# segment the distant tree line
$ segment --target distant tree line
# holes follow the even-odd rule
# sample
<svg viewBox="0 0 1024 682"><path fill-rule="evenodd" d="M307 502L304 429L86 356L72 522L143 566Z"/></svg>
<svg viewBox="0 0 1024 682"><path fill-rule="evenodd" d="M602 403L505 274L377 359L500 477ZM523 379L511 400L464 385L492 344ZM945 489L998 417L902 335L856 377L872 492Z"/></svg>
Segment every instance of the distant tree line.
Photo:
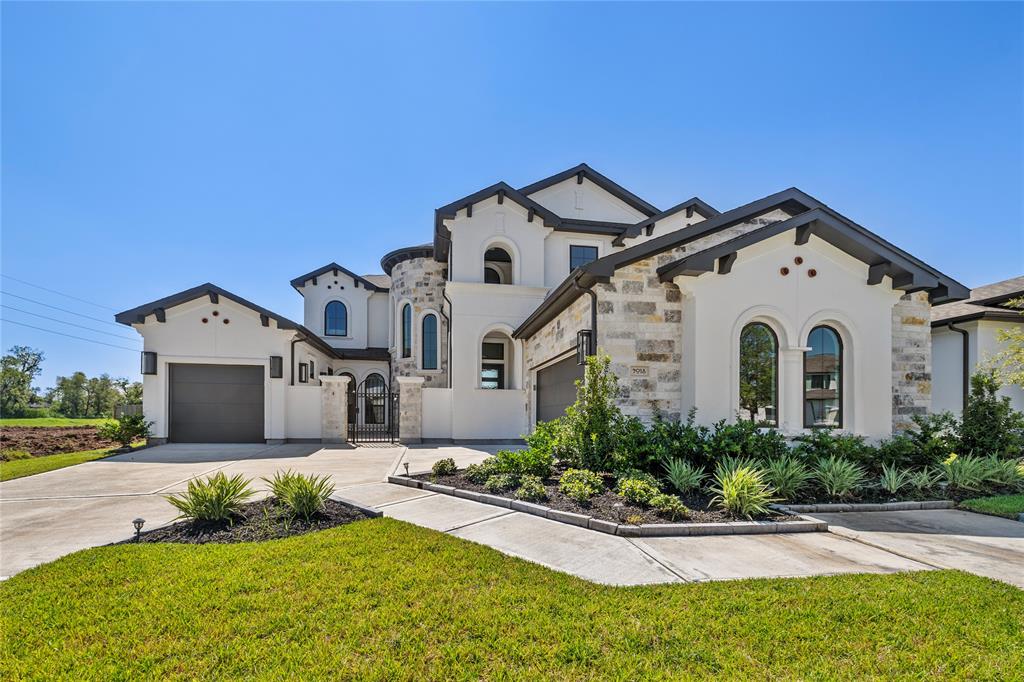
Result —
<svg viewBox="0 0 1024 682"><path fill-rule="evenodd" d="M44 392L31 385L41 373L44 354L40 351L24 346L13 346L0 362L0 417L34 417L56 415L71 417L104 417L113 416L115 405L142 403L142 384L123 378L113 378L105 373L97 377L89 377L83 372L76 372L69 376L58 376L54 387Z"/></svg>

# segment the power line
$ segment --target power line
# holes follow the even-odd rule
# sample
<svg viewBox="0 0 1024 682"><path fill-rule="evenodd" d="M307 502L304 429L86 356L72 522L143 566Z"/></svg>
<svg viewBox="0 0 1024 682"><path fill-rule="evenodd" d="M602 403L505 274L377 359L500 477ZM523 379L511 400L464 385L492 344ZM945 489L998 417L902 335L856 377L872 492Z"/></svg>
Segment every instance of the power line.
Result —
<svg viewBox="0 0 1024 682"><path fill-rule="evenodd" d="M112 325L121 328L120 324L99 318L97 318L46 303L4 291L0 291L3 296L9 296L57 310L63 312L106 324Z"/></svg>
<svg viewBox="0 0 1024 682"><path fill-rule="evenodd" d="M101 308L117 312L117 309L74 296L66 293L44 287L40 285L16 278L6 274L1 274L2 277L33 287L52 293L56 294Z"/></svg>
<svg viewBox="0 0 1024 682"><path fill-rule="evenodd" d="M77 336L53 330L42 328L12 320L0 318L0 322L6 323L10 323L25 327L42 331L67 337L92 343L130 351L137 353L140 351L136 348L130 348Z"/></svg>
<svg viewBox="0 0 1024 682"><path fill-rule="evenodd" d="M0 303L0 307L31 315L37 317L48 320L98 333L111 336L125 340L140 341L138 337L131 337L95 329L85 326L65 321L58 318L54 318Z"/></svg>

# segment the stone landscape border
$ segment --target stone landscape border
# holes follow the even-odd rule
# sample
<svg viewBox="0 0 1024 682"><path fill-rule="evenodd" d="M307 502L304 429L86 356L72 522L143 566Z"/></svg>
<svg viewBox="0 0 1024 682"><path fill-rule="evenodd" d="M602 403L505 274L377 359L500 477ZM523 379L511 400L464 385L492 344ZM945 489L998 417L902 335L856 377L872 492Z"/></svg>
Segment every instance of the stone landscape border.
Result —
<svg viewBox="0 0 1024 682"><path fill-rule="evenodd" d="M624 537L648 537L699 536L825 532L829 530L827 523L789 510L779 509L783 514L795 516L800 520L783 522L769 521L748 521L709 523L678 523L633 525L621 524L567 511L552 509L543 505L470 490L456 488L398 475L392 475L387 478L389 483L425 490L504 508L612 535Z"/></svg>
<svg viewBox="0 0 1024 682"><path fill-rule="evenodd" d="M956 503L950 500L934 500L930 501L916 501L881 503L839 503L771 505L772 509L784 512L791 512L799 514L848 512L875 512L908 511L949 509L956 507Z"/></svg>

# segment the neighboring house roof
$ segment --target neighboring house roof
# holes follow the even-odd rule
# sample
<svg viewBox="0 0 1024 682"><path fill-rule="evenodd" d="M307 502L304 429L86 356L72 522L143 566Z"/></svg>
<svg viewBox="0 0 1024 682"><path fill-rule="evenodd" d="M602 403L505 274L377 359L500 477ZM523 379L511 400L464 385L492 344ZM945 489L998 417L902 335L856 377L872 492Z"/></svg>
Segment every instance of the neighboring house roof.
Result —
<svg viewBox="0 0 1024 682"><path fill-rule="evenodd" d="M307 328L291 320L257 305L212 283L205 283L197 286L116 314L115 321L130 326L137 323L144 323L147 315L154 315L159 323L165 322L165 310L208 296L212 303L218 303L220 296L230 300L259 314L263 326L269 326L269 320L275 320L279 329L296 331L305 340L325 354L335 356L335 350Z"/></svg>
<svg viewBox="0 0 1024 682"><path fill-rule="evenodd" d="M684 210L687 210L688 218L694 211L706 219L718 215L719 211L702 200L698 197L694 197L631 226L628 230L613 241L613 245L618 246L623 245L625 239L634 238L646 231L648 236L650 236L656 223Z"/></svg>
<svg viewBox="0 0 1024 682"><path fill-rule="evenodd" d="M416 258L425 258L432 257L434 253L434 245L430 243L400 248L392 251L383 256L380 262L381 267L388 276L390 276L395 265L402 262Z"/></svg>
<svg viewBox="0 0 1024 682"><path fill-rule="evenodd" d="M372 283L380 289L390 289L391 281L389 274L367 274L362 276L363 279Z"/></svg>
<svg viewBox="0 0 1024 682"><path fill-rule="evenodd" d="M582 179L586 178L623 202L647 216L652 216L658 213L659 209L585 164L581 164L521 188L519 192L527 196L576 176L578 183L582 184Z"/></svg>
<svg viewBox="0 0 1024 682"><path fill-rule="evenodd" d="M969 298L965 300L933 307L931 312L932 326L936 327L961 322L983 319L1024 323L1024 315L1019 311L1004 305L1012 299L1024 297L1024 276L1022 276L971 289Z"/></svg>
<svg viewBox="0 0 1024 682"><path fill-rule="evenodd" d="M307 281L314 280L323 275L330 272L336 275L340 272L353 279L357 287L361 284L367 289L371 291L387 291L389 286L380 286L366 278L358 275L336 263L332 262L318 269L291 280L290 284L301 293L301 289Z"/></svg>
<svg viewBox="0 0 1024 682"><path fill-rule="evenodd" d="M696 274L712 270L716 260L721 258L720 272L727 273L737 250L790 229L797 229L797 243L803 243L813 233L870 265L869 283L877 283L886 273L894 279L894 286L910 291L928 290L933 302L966 299L970 292L966 287L843 216L799 189L790 188L694 224L593 261L570 274L513 333L518 338L530 336L582 295L582 290L609 279L618 269L694 241L702 237L751 220L778 208L793 217L771 223L721 244L696 252L659 269L663 281L679 274Z"/></svg>

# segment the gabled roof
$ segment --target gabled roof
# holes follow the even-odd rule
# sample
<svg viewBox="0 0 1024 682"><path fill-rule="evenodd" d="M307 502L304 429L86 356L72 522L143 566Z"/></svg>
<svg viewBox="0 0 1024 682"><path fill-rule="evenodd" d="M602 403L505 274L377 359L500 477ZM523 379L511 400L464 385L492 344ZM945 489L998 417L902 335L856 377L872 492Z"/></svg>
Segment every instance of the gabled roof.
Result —
<svg viewBox="0 0 1024 682"><path fill-rule="evenodd" d="M295 331L312 345L329 356L335 356L334 349L321 340L317 335L300 324L257 305L212 283L205 283L197 286L116 314L115 321L130 326L137 323L144 323L147 315L155 315L158 322L165 322L165 310L207 296L212 303L218 303L220 296L260 314L262 326L269 326L269 320L274 320L277 324L278 329Z"/></svg>
<svg viewBox="0 0 1024 682"><path fill-rule="evenodd" d="M1024 276L1021 276L972 289L967 300L935 306L931 310L932 326L937 327L955 323L983 319L987 320L1016 322L1024 324L1024 315L1021 311L1005 306L1008 301L1017 298L1024 297Z"/></svg>
<svg viewBox="0 0 1024 682"><path fill-rule="evenodd" d="M395 265L402 262L416 258L425 258L432 257L434 253L434 245L430 243L415 246L405 247L394 250L384 255L381 259L380 264L385 273L390 276Z"/></svg>
<svg viewBox="0 0 1024 682"><path fill-rule="evenodd" d="M336 275L340 272L353 279L357 287L361 285L365 288L371 291L388 291L389 287L381 286L367 279L352 272L336 263L332 262L318 269L291 280L290 284L301 293L301 289L307 281L314 280L323 275L330 272Z"/></svg>
<svg viewBox="0 0 1024 682"><path fill-rule="evenodd" d="M686 210L688 215L696 212L705 219L718 215L719 211L702 200L698 197L694 197L637 223L624 233L614 240L613 245L618 246L623 245L625 239L635 238L645 231L650 235L656 223L680 212Z"/></svg>
<svg viewBox="0 0 1024 682"><path fill-rule="evenodd" d="M598 259L573 271L514 332L515 338L529 337L578 298L582 292L580 287L588 288L599 282L606 282L620 268L690 243L702 237L741 223L748 222L777 209L782 210L792 218L774 222L752 231L749 240L759 240L788 229L800 229L800 238L807 238L811 232L830 239L855 256L872 266L868 283L878 283L886 273L893 277L894 286L908 291L927 290L933 302L960 300L970 295L967 288L843 216L799 189L790 188L712 217L683 229L672 232ZM746 245L748 234L734 239L721 255L707 255L712 249L721 250L718 246L703 250L705 259L722 257ZM663 268L705 266L695 260L680 264L698 253L689 255Z"/></svg>
<svg viewBox="0 0 1024 682"><path fill-rule="evenodd" d="M652 216L658 213L659 209L590 167L585 162L576 166L521 188L518 191L527 196L574 177L575 176L580 184L584 177L633 208L648 216Z"/></svg>

